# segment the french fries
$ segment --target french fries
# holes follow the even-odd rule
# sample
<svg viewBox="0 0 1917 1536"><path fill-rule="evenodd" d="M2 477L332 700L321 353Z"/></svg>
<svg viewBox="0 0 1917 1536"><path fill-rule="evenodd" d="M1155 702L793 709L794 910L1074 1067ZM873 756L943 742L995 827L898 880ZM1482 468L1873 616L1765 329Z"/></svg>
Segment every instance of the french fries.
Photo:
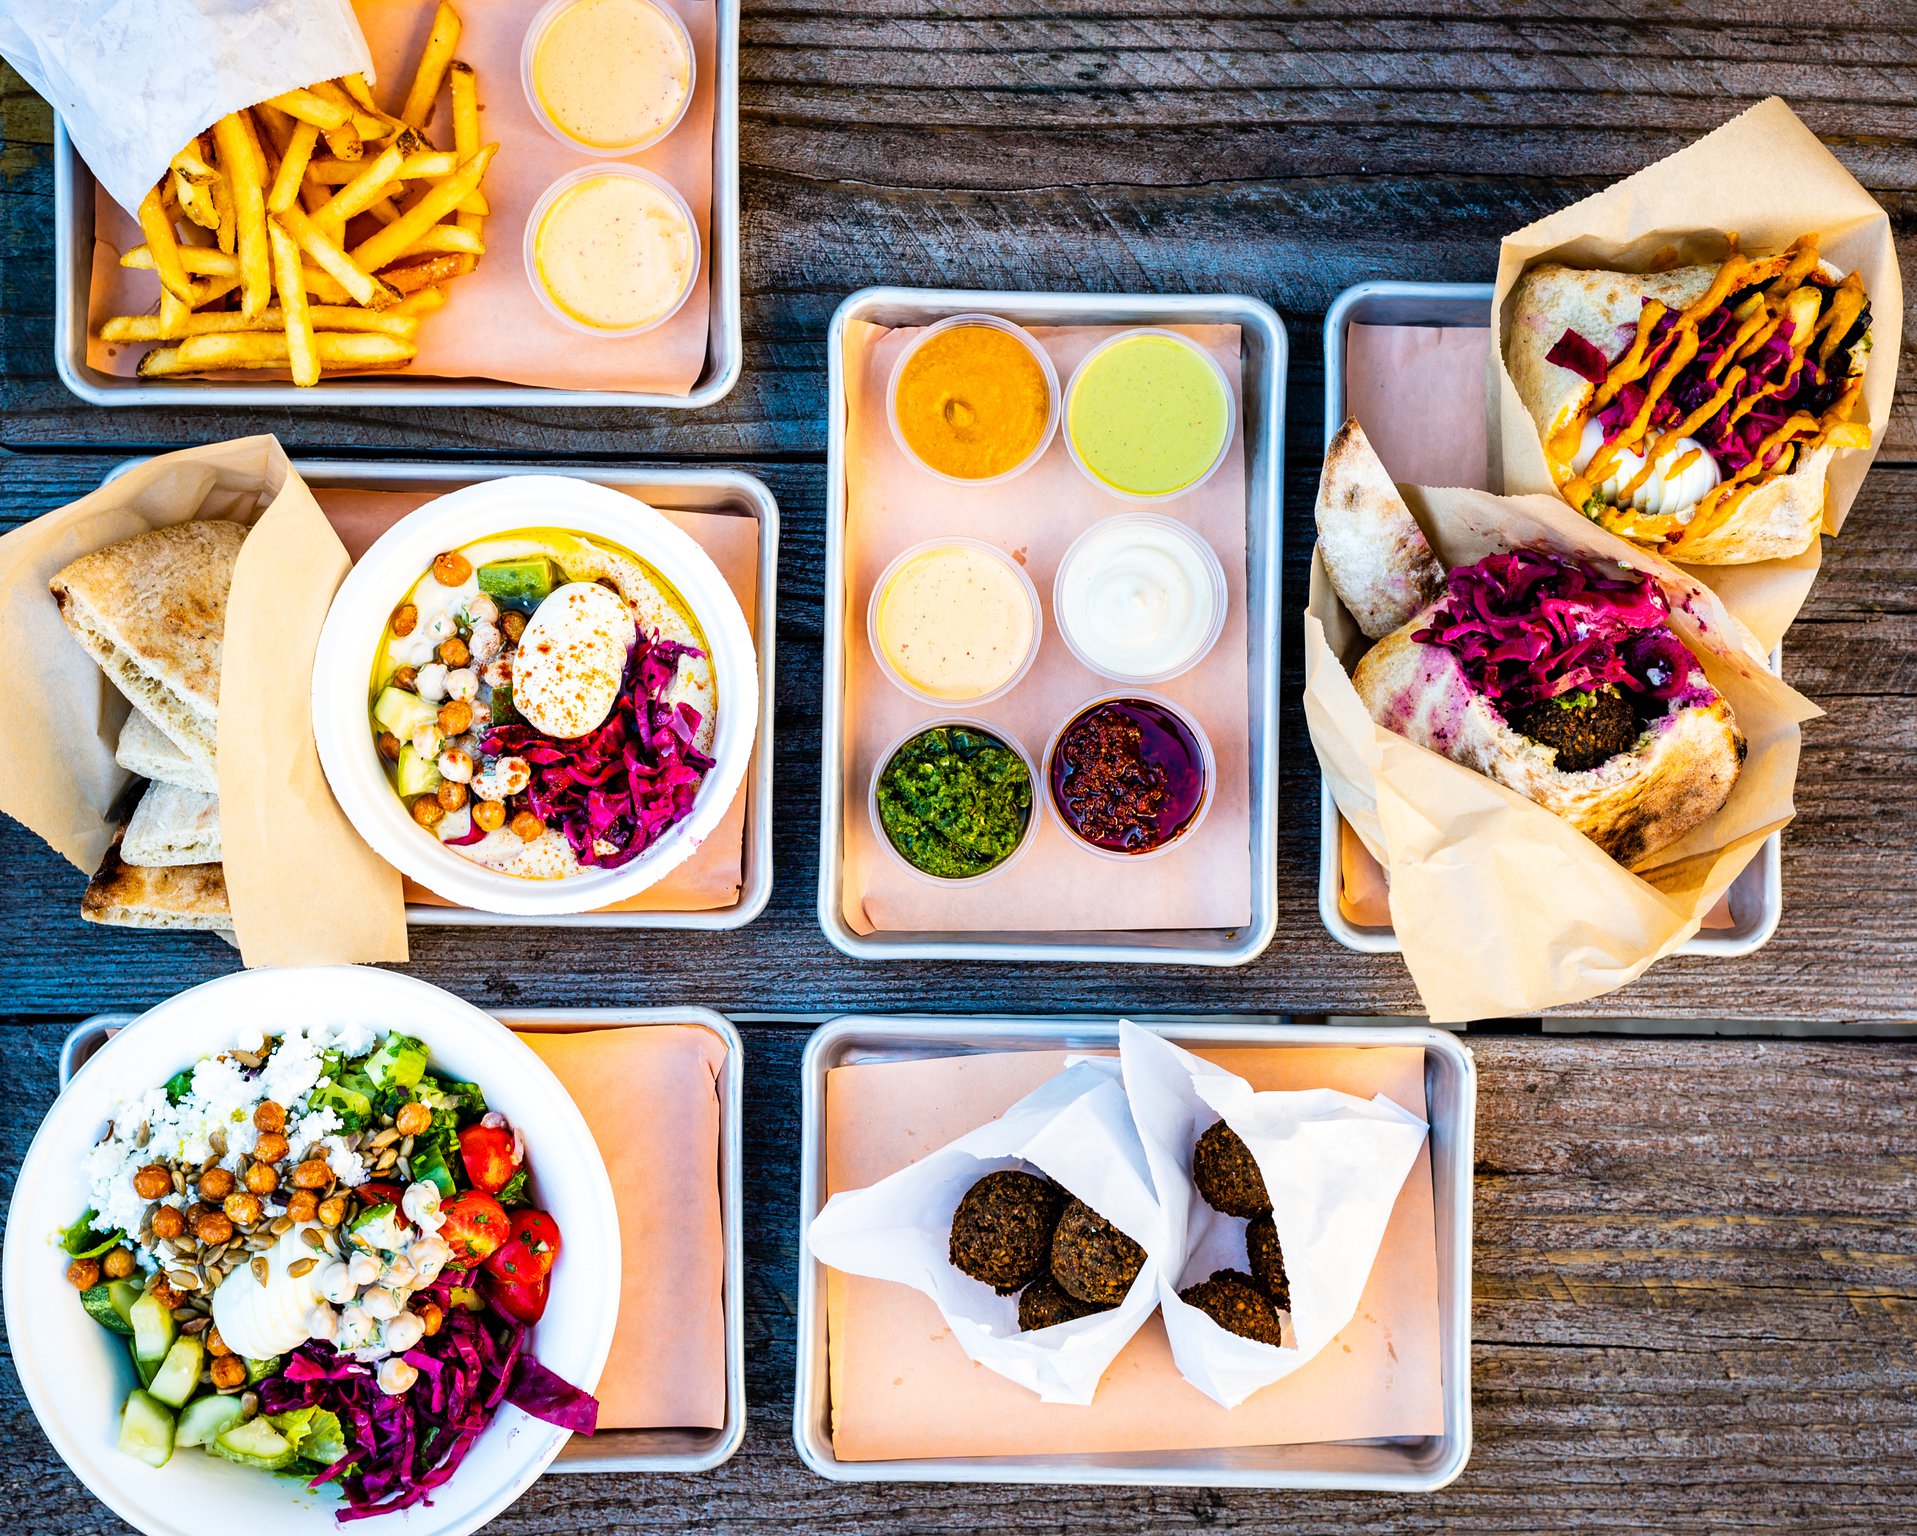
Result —
<svg viewBox="0 0 1917 1536"><path fill-rule="evenodd" d="M156 273L161 287L156 312L108 317L99 328L103 342L152 346L138 364L141 377L175 377L231 369L280 371L305 388L329 372L391 371L415 359L422 320L447 303L449 281L475 270L485 250L481 221L490 210L480 183L499 146L480 142L477 83L471 67L456 57L462 24L453 7L442 3L399 111L383 110L360 74L315 83L224 116L177 153L137 209L142 240L119 257L122 267ZM443 90L451 98L437 144L424 132Z"/></svg>

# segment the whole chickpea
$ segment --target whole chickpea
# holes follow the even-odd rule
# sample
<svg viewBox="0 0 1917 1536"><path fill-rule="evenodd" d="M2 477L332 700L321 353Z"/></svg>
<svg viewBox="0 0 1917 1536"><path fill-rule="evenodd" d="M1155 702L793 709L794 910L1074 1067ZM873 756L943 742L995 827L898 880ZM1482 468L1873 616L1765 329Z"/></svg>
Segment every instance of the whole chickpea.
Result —
<svg viewBox="0 0 1917 1536"><path fill-rule="evenodd" d="M337 1228L345 1218L348 1204L347 1198L342 1195L335 1195L319 1202L317 1209L317 1217L322 1225L331 1228Z"/></svg>
<svg viewBox="0 0 1917 1536"><path fill-rule="evenodd" d="M449 813L461 809L467 802L468 790L466 785L446 779L436 789L436 799L441 808Z"/></svg>
<svg viewBox="0 0 1917 1536"><path fill-rule="evenodd" d="M425 1336L430 1337L438 1333L444 1321L444 1310L434 1302L426 1302L418 1309L423 1326Z"/></svg>
<svg viewBox="0 0 1917 1536"><path fill-rule="evenodd" d="M402 1136L417 1136L429 1129L432 1122L432 1112L424 1103L413 1101L400 1106L395 1118L395 1127Z"/></svg>
<svg viewBox="0 0 1917 1536"><path fill-rule="evenodd" d="M262 1132L257 1138L253 1154L256 1160L271 1163L276 1163L283 1160L289 1155L290 1147L284 1135L277 1132Z"/></svg>
<svg viewBox="0 0 1917 1536"><path fill-rule="evenodd" d="M152 1220L152 1230L155 1237L166 1240L172 1240L182 1235L186 1225L184 1216L177 1207L162 1205L155 1211Z"/></svg>
<svg viewBox="0 0 1917 1536"><path fill-rule="evenodd" d="M418 669L411 665L403 665L395 670L391 680L392 685L406 691L417 691L418 677Z"/></svg>
<svg viewBox="0 0 1917 1536"><path fill-rule="evenodd" d="M530 811L520 811L511 818L511 831L523 841L531 842L543 835L546 829L542 820Z"/></svg>
<svg viewBox="0 0 1917 1536"><path fill-rule="evenodd" d="M210 1202L221 1202L234 1191L237 1183L231 1170L221 1167L215 1167L203 1173L198 1182L198 1191L202 1198Z"/></svg>
<svg viewBox="0 0 1917 1536"><path fill-rule="evenodd" d="M411 634L417 626L419 616L417 606L411 603L406 603L399 606L392 615L391 627L395 635L403 638Z"/></svg>
<svg viewBox="0 0 1917 1536"><path fill-rule="evenodd" d="M472 812L473 820L484 830L490 832L498 829L505 823L505 805L499 801L482 799L474 803Z"/></svg>
<svg viewBox="0 0 1917 1536"><path fill-rule="evenodd" d="M182 1301L181 1293L162 1275L154 1278L146 1288L148 1294L157 1302L170 1310L179 1307Z"/></svg>
<svg viewBox="0 0 1917 1536"><path fill-rule="evenodd" d="M286 1213L294 1222L310 1222L316 1219L319 1200L317 1194L311 1190L300 1189L292 1192L288 1200Z"/></svg>
<svg viewBox="0 0 1917 1536"><path fill-rule="evenodd" d="M526 614L518 610L506 610L500 617L499 626L508 641L515 644L522 638L527 622Z"/></svg>
<svg viewBox="0 0 1917 1536"><path fill-rule="evenodd" d="M220 1334L218 1328L215 1326L208 1329L204 1338L205 1347L209 1355L218 1358L232 1355L232 1350L225 1343Z"/></svg>
<svg viewBox="0 0 1917 1536"><path fill-rule="evenodd" d="M429 830L435 827L444 819L446 812L435 796L423 794L412 803L412 816L416 823Z"/></svg>
<svg viewBox="0 0 1917 1536"><path fill-rule="evenodd" d="M325 1159L313 1158L298 1164L293 1171L292 1180L295 1187L305 1189L322 1189L332 1182L332 1171Z"/></svg>
<svg viewBox="0 0 1917 1536"><path fill-rule="evenodd" d="M457 550L442 553L435 558L432 567L434 577L442 586L453 587L460 586L472 576L472 566L470 560Z"/></svg>
<svg viewBox="0 0 1917 1536"><path fill-rule="evenodd" d="M212 1382L217 1392L226 1393L236 1391L244 1386L247 1374L246 1364L237 1356L230 1353L214 1358L211 1363Z"/></svg>
<svg viewBox="0 0 1917 1536"><path fill-rule="evenodd" d="M231 1222L242 1227L249 1227L257 1224L263 1216L263 1207L258 1195L242 1191L228 1194L223 1203L223 1214Z"/></svg>
<svg viewBox="0 0 1917 1536"><path fill-rule="evenodd" d="M376 737L376 747L380 756L391 763L397 761L402 746L396 735L387 731L380 731Z"/></svg>
<svg viewBox="0 0 1917 1536"><path fill-rule="evenodd" d="M470 659L470 650L466 641L455 635L441 642L437 650L438 659L450 668L458 668L466 666Z"/></svg>
<svg viewBox="0 0 1917 1536"><path fill-rule="evenodd" d="M438 713L438 723L442 732L449 737L461 735L470 728L473 720L473 707L470 701L462 699L452 699L442 706Z"/></svg>
<svg viewBox="0 0 1917 1536"><path fill-rule="evenodd" d="M97 1259L87 1258L77 1258L69 1265L66 1276L70 1284L79 1290L86 1290L101 1283L102 1266Z"/></svg>
<svg viewBox="0 0 1917 1536"><path fill-rule="evenodd" d="M214 1211L201 1217L194 1227L195 1236L203 1243L211 1246L231 1241L235 1232L235 1223L222 1211Z"/></svg>
<svg viewBox="0 0 1917 1536"><path fill-rule="evenodd" d="M254 1194L265 1195L273 1193L279 1186L279 1177L274 1167L263 1161L256 1161L248 1166L244 1178L246 1188Z"/></svg>
<svg viewBox="0 0 1917 1536"><path fill-rule="evenodd" d="M286 1125L286 1112L283 1106L275 1101L269 1099L263 1101L254 1108L252 1122L257 1131L269 1133L283 1133Z"/></svg>
<svg viewBox="0 0 1917 1536"><path fill-rule="evenodd" d="M125 1279L132 1274L135 1266L132 1252L124 1246L116 1246L105 1254L102 1259L102 1273L107 1280L118 1280Z"/></svg>
<svg viewBox="0 0 1917 1536"><path fill-rule="evenodd" d="M167 1169L158 1163L141 1167L134 1175L134 1191L143 1199L151 1200L158 1199L173 1192L172 1178Z"/></svg>

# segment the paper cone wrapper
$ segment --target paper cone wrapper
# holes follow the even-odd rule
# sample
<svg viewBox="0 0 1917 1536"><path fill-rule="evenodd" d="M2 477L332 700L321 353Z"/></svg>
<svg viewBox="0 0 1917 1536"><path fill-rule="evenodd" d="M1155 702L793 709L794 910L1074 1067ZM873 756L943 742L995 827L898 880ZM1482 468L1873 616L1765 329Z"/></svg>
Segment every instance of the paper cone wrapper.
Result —
<svg viewBox="0 0 1917 1536"><path fill-rule="evenodd" d="M47 584L60 569L79 557L154 528L203 517L251 525L233 573L222 650L217 756L224 872L237 941L247 966L405 960L407 948L399 877L358 837L325 784L313 740L310 707L312 661L324 615L348 567L346 552L275 438L262 436L164 454L0 539L0 613L17 649L9 681L15 710L0 777L0 807L89 875L98 867L116 831L111 813L130 780L113 757L130 706L67 629Z"/></svg>
<svg viewBox="0 0 1917 1536"><path fill-rule="evenodd" d="M1342 815L1387 874L1392 922L1429 1017L1440 1024L1531 1013L1615 991L1689 939L1768 836L1791 820L1801 723L1821 712L1768 671L1761 643L1694 577L1590 523L1554 494L1504 498L1477 490L1399 487L1447 570L1519 547L1627 564L1654 577L1669 600L1672 626L1731 706L1749 752L1731 795L1717 814L1656 854L1654 863L1633 874L1557 815L1489 779L1374 724L1349 675L1369 646L1314 555L1305 628L1305 716L1326 782Z"/></svg>
<svg viewBox="0 0 1917 1536"><path fill-rule="evenodd" d="M1120 1026L1120 1049L1128 1095L1165 1221L1170 1257L1161 1269L1159 1298L1173 1357L1186 1380L1226 1409L1290 1374L1315 1357L1355 1316L1402 1187L1426 1139L1427 1122L1381 1094L1369 1100L1330 1090L1254 1092L1248 1082L1127 1021ZM1199 1196L1192 1180L1192 1153L1199 1136L1222 1118L1247 1144L1265 1180L1291 1292L1282 1348L1232 1334L1179 1298L1179 1292L1224 1269L1249 1272L1244 1220L1218 1213Z"/></svg>
<svg viewBox="0 0 1917 1536"><path fill-rule="evenodd" d="M131 213L183 146L222 116L287 91L359 71L371 78L372 58L349 0L249 0L244 6L212 0L7 0L0 8L0 52L58 112L81 157L114 200Z"/></svg>
<svg viewBox="0 0 1917 1536"><path fill-rule="evenodd" d="M1889 215L1780 99L1769 98L1690 146L1603 191L1502 239L1492 306L1498 344L1489 353L1488 430L1492 488L1511 494L1556 493L1540 436L1502 360L1514 286L1526 268L1544 260L1589 269L1637 272L1677 264L1721 262L1727 251L1725 236L1734 232L1746 253L1779 251L1804 234L1817 234L1821 258L1843 271L1860 273L1875 318L1862 398L1872 436L1870 448L1835 453L1827 479L1823 531L1838 533L1886 431L1897 376L1904 301ZM1796 618L1818 570L1821 549L1816 545L1791 559L1694 568L1769 651Z"/></svg>
<svg viewBox="0 0 1917 1536"><path fill-rule="evenodd" d="M835 1195L811 1224L806 1237L814 1258L841 1271L906 1284L932 1298L967 1357L1053 1403L1089 1405L1107 1368L1159 1304L1161 1259L1168 1247L1147 1161L1131 1118L1118 1061L1092 1058L1072 1064L990 1122L868 1188ZM952 1218L966 1190L987 1173L1011 1169L1043 1172L1140 1244L1148 1257L1124 1301L1113 1310L1027 1333L1018 1328L1016 1295L1002 1296L956 1269L948 1258Z"/></svg>

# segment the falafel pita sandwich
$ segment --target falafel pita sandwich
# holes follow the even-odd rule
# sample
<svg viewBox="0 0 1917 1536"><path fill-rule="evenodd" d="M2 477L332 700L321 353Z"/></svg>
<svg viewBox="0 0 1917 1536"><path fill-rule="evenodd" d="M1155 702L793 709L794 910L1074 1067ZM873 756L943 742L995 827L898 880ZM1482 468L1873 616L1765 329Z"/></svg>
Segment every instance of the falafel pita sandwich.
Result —
<svg viewBox="0 0 1917 1536"><path fill-rule="evenodd" d="M1687 573L1583 518L1554 494L1519 497L1388 484L1357 427L1347 426L1325 462L1305 633L1305 716L1327 785L1344 819L1385 871L1392 922L1429 1017L1440 1024L1531 1013L1614 991L1685 942L1770 836L1790 821L1801 723L1819 711L1770 673L1760 644L1712 592ZM1355 525L1387 530L1365 561Z"/></svg>

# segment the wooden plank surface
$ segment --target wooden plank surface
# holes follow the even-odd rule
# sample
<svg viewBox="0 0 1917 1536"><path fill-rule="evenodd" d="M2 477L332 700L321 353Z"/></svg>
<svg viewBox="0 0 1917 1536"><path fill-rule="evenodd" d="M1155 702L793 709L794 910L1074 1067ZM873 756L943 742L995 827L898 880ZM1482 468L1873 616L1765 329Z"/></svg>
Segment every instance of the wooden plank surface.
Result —
<svg viewBox="0 0 1917 1536"><path fill-rule="evenodd" d="M1643 1533L1735 1532L1766 1536L1889 1536L1917 1528L1917 1362L1909 1346L1917 1293L1917 1167L1910 1155L1908 1106L1917 1094L1917 1043L1472 1040L1481 1075L1477 1153L1473 1459L1452 1489L1426 1498L1043 1487L831 1485L812 1476L792 1451L800 1030L759 1026L746 1029L747 1341L749 1421L745 1449L721 1470L697 1477L547 1476L489 1529L501 1533L765 1532L1164 1531ZM77 1535L123 1531L59 1462L32 1419L8 1362L0 1355L0 1530ZM0 1196L55 1088L60 1021L7 1027L7 1070L0 1078Z"/></svg>

